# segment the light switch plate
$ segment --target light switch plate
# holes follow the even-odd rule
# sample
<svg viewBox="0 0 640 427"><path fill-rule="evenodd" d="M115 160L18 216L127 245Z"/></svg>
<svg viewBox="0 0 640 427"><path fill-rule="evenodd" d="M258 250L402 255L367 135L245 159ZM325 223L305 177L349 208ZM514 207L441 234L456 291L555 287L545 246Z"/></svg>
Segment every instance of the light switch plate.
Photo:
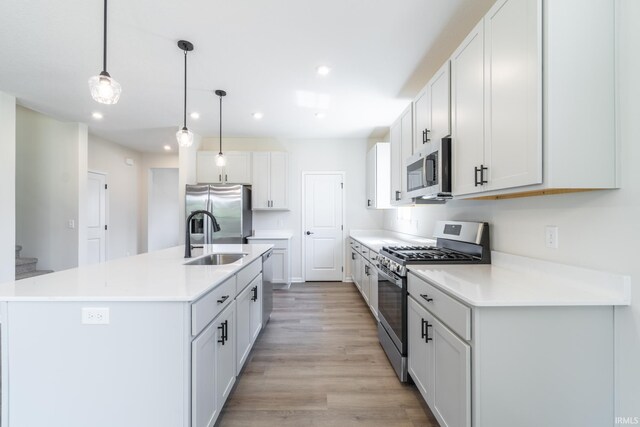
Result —
<svg viewBox="0 0 640 427"><path fill-rule="evenodd" d="M558 231L558 226L546 226L545 231L545 247L550 248L557 249L559 245L558 238L559 240Z"/></svg>

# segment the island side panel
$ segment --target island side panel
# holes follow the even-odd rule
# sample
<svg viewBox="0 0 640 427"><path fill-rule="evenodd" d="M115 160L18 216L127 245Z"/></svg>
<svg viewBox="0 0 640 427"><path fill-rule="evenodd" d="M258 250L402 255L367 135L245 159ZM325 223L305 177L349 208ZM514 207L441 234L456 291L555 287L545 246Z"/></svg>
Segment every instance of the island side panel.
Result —
<svg viewBox="0 0 640 427"><path fill-rule="evenodd" d="M2 351L8 353L6 362L9 424L13 427L30 427L38 425L58 425L68 427L111 427L144 426L165 427L188 426L189 407L185 398L191 385L185 364L189 359L189 340L185 338L185 331L190 322L185 307L188 303L174 302L8 302L6 312L6 346ZM85 306L109 308L109 324L103 325L82 324L82 310Z"/></svg>
<svg viewBox="0 0 640 427"><path fill-rule="evenodd" d="M557 307L474 307L472 365L475 381L472 386L473 422L474 427L540 427L560 427L613 426L613 362L613 306L564 306Z"/></svg>

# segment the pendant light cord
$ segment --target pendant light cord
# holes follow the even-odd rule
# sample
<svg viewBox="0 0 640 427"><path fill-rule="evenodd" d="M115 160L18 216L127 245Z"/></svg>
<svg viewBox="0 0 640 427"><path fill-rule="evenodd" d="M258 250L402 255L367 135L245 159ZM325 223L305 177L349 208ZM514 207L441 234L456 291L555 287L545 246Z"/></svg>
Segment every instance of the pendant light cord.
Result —
<svg viewBox="0 0 640 427"><path fill-rule="evenodd" d="M220 118L219 135L219 155L222 155L222 96L219 97L220 101L220 110L219 114Z"/></svg>
<svg viewBox="0 0 640 427"><path fill-rule="evenodd" d="M104 5L103 28L103 72L106 72L107 68L107 0L104 0Z"/></svg>
<svg viewBox="0 0 640 427"><path fill-rule="evenodd" d="M187 97L187 50L185 50L184 53L184 68L185 72L184 85L184 97L183 124L184 128L186 128L186 119Z"/></svg>

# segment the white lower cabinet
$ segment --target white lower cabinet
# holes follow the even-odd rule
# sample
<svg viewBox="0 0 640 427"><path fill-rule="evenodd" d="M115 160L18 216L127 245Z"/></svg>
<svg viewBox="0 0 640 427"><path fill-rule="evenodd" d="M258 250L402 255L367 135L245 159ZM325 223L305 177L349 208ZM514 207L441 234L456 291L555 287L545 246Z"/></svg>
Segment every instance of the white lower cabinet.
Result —
<svg viewBox="0 0 640 427"><path fill-rule="evenodd" d="M236 366L238 376L239 375L245 363L253 345L262 327L262 274L259 274L239 294L236 299L237 303L237 361Z"/></svg>
<svg viewBox="0 0 640 427"><path fill-rule="evenodd" d="M234 300L214 321L210 323L200 335L192 341L192 423L193 427L212 427L216 420L235 382L235 317L236 304Z"/></svg>
<svg viewBox="0 0 640 427"><path fill-rule="evenodd" d="M613 398L614 389L613 306L468 306L436 286L410 273L408 277L408 371L441 427L558 427L611 426L614 418Z"/></svg>
<svg viewBox="0 0 640 427"><path fill-rule="evenodd" d="M291 283L291 263L290 259L291 255L290 247L291 237L275 238L267 238L252 236L248 237L249 243L264 244L269 244L273 245L272 264L272 283L290 285Z"/></svg>
<svg viewBox="0 0 640 427"><path fill-rule="evenodd" d="M378 275L376 266L372 264L372 266L369 277L369 306L375 318L378 319Z"/></svg>
<svg viewBox="0 0 640 427"><path fill-rule="evenodd" d="M378 320L378 292L377 253L363 245L358 240L350 239L350 264L352 279L363 298L365 302L369 307L374 317Z"/></svg>
<svg viewBox="0 0 640 427"><path fill-rule="evenodd" d="M216 398L218 406L218 414L220 413L235 383L236 377L236 371L235 366L236 360L235 355L237 331L235 326L236 310L236 302L234 301L221 314L218 319L216 328L217 332L216 382Z"/></svg>

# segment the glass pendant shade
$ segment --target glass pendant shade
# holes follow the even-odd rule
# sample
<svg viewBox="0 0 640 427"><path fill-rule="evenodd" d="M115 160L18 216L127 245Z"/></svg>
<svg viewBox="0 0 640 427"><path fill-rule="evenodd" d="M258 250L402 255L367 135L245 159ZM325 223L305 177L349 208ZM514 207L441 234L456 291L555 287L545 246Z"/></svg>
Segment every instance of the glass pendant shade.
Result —
<svg viewBox="0 0 640 427"><path fill-rule="evenodd" d="M224 153L220 153L216 156L215 163L216 161L216 166L221 167L225 166L226 164L226 157L222 154Z"/></svg>
<svg viewBox="0 0 640 427"><path fill-rule="evenodd" d="M184 127L177 131L176 136L178 144L181 147L190 147L193 143L193 133L185 127Z"/></svg>
<svg viewBox="0 0 640 427"><path fill-rule="evenodd" d="M92 98L96 101L103 104L116 104L120 97L122 89L120 84L114 79L107 74L102 74L89 78L89 85Z"/></svg>

